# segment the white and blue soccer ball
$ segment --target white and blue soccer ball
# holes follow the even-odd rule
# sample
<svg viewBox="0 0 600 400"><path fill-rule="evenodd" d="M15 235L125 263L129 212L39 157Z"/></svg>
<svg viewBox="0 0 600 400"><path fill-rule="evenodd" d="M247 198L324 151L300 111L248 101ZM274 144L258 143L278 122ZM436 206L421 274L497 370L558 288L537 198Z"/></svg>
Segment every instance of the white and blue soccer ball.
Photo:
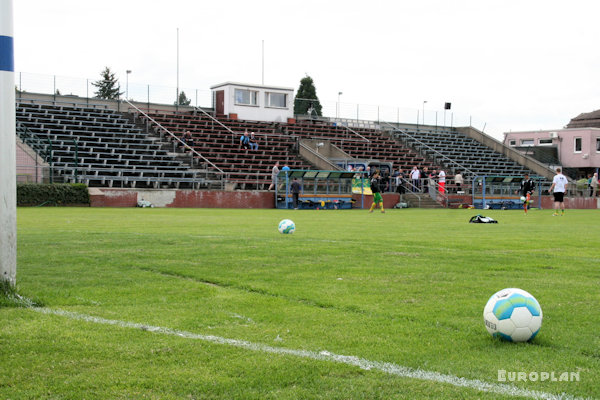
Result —
<svg viewBox="0 0 600 400"><path fill-rule="evenodd" d="M279 223L278 227L278 231L283 234L292 234L295 230L295 224L292 220L288 219L284 219Z"/></svg>
<svg viewBox="0 0 600 400"><path fill-rule="evenodd" d="M497 292L490 297L484 309L483 314L485 325L487 330L491 335L508 341L517 342L523 342L532 340L538 333L541 327L543 315L542 310L537 300L529 293L523 290L516 288L508 288Z"/></svg>

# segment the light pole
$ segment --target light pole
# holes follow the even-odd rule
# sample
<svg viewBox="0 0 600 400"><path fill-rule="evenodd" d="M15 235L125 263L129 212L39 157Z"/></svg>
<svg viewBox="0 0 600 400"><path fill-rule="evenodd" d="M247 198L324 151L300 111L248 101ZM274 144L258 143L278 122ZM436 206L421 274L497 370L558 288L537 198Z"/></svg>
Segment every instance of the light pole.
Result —
<svg viewBox="0 0 600 400"><path fill-rule="evenodd" d="M425 108L425 104L427 103L426 99L425 101L423 101L422 119L422 125L426 124L423 122L425 122L424 119L425 115L424 112Z"/></svg>
<svg viewBox="0 0 600 400"><path fill-rule="evenodd" d="M340 96L344 93L340 91L339 93L338 91L338 100L336 110L336 119L339 118L340 104Z"/></svg>
<svg viewBox="0 0 600 400"><path fill-rule="evenodd" d="M129 70L126 70L126 100L129 100L128 91L128 80L129 74L133 71Z"/></svg>

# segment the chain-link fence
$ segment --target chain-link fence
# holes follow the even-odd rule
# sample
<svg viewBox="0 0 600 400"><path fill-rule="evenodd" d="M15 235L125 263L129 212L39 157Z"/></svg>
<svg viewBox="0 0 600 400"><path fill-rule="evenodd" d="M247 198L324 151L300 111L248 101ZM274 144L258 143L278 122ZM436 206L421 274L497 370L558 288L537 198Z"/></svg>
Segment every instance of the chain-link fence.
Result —
<svg viewBox="0 0 600 400"><path fill-rule="evenodd" d="M129 82L127 78L126 81L119 80L120 99L144 103L175 105L183 92L190 105L198 107L212 107L211 90L185 87L180 88ZM27 73L19 72L16 76L16 89L21 92L38 93L65 96L86 99L96 97L96 87L92 84L100 79L94 79L78 78ZM85 103L85 99L80 102Z"/></svg>
<svg viewBox="0 0 600 400"><path fill-rule="evenodd" d="M374 123L385 122L433 126L441 126L456 127L471 126L481 131L491 130L486 122L476 118L464 112L456 112L450 109L446 109L446 103L437 105L432 103L424 102L421 107L414 108L344 102L339 96L337 100L321 100L317 102L321 105L321 116L342 122L347 121L365 121ZM210 108L214 106L211 89L165 86L138 83L130 80L130 74L126 74L125 79L118 79L121 100L127 100L143 103L173 105L178 104L178 97L183 92L190 106ZM66 77L57 75L47 75L22 72L17 72L16 77L16 89L22 92L37 93L83 98L82 104L86 99L95 98L97 88L92 84L100 79ZM318 103L311 99L295 99L296 103L308 103L297 118L319 117L315 112L308 113L310 103ZM496 135L502 132L491 132Z"/></svg>

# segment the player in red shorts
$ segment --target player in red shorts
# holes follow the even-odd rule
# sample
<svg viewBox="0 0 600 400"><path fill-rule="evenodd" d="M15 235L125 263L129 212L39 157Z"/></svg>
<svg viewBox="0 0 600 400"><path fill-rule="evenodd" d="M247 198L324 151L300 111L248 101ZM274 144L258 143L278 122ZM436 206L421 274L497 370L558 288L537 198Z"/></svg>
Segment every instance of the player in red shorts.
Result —
<svg viewBox="0 0 600 400"><path fill-rule="evenodd" d="M521 181L521 185L519 191L524 199L523 206L526 215L528 211L528 206L530 202L531 196L535 190L535 186L534 181L530 179L528 174L526 173L523 180Z"/></svg>

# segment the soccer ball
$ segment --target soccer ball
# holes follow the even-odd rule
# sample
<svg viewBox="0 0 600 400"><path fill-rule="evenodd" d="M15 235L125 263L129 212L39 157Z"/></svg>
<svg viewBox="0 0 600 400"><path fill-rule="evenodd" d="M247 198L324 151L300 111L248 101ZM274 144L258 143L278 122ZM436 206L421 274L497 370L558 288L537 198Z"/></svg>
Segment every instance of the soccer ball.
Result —
<svg viewBox="0 0 600 400"><path fill-rule="evenodd" d="M508 341L519 342L530 341L535 337L541 328L543 315L542 310L537 300L529 293L523 290L516 288L508 288L500 291L491 296L484 309L483 315L486 328L491 335Z"/></svg>
<svg viewBox="0 0 600 400"><path fill-rule="evenodd" d="M526 197L525 196L521 196L520 198L521 202L525 202L526 201Z"/></svg>
<svg viewBox="0 0 600 400"><path fill-rule="evenodd" d="M293 221L288 219L284 219L279 223L278 228L279 232L283 234L290 234L294 232L295 230L295 225Z"/></svg>

